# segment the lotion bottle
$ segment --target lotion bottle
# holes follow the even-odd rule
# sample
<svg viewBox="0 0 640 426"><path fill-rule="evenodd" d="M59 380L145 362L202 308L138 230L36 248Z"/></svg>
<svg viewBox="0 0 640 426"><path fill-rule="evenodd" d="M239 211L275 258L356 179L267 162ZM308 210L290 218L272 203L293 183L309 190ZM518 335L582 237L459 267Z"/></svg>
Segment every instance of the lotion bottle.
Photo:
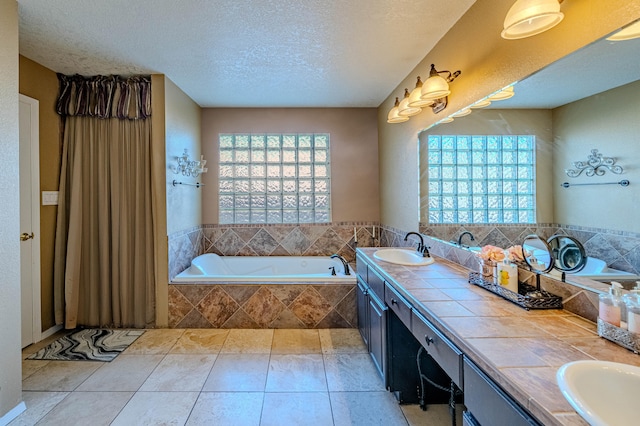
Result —
<svg viewBox="0 0 640 426"><path fill-rule="evenodd" d="M518 269L516 265L511 263L505 258L505 260L497 265L497 280L499 285L513 292L518 293Z"/></svg>
<svg viewBox="0 0 640 426"><path fill-rule="evenodd" d="M624 296L623 299L625 303L627 312L627 325L628 331L636 334L640 334L640 281L636 281L636 287L630 291L630 293Z"/></svg>
<svg viewBox="0 0 640 426"><path fill-rule="evenodd" d="M599 317L604 321L616 327L622 328L626 328L626 322L623 321L625 310L625 305L622 300L621 293L622 285L617 282L612 282L608 293L600 294L599 297Z"/></svg>

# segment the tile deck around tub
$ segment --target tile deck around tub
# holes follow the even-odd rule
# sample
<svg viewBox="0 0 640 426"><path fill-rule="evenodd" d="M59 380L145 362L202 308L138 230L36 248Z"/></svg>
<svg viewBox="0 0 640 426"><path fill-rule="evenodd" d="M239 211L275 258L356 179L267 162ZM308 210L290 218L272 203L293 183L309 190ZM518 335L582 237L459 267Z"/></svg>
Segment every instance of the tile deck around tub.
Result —
<svg viewBox="0 0 640 426"><path fill-rule="evenodd" d="M421 411L417 405L399 405L391 393L386 391L357 330L345 328L305 330L293 329L262 330L240 329L223 330L205 329L159 329L149 330L111 363L76 361L55 361L23 360L23 397L28 409L9 425L65 425L71 421L76 424L101 424L122 425L145 424L206 425L373 425L451 425L447 405L430 405L428 411ZM41 342L23 350L23 359L33 352L34 347L49 342Z"/></svg>

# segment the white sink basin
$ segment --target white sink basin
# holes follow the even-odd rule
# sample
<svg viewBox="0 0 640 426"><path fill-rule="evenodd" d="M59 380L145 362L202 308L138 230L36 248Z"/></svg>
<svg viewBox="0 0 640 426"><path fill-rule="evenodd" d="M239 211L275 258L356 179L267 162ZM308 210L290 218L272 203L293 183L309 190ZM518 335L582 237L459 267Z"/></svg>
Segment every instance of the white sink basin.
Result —
<svg viewBox="0 0 640 426"><path fill-rule="evenodd" d="M424 257L416 252L415 250L399 249L394 248L390 249L381 249L374 252L374 258L391 263L409 266L419 266L428 265L434 262L433 257Z"/></svg>
<svg viewBox="0 0 640 426"><path fill-rule="evenodd" d="M592 426L605 426L638 424L640 417L640 404L638 404L638 392L640 388L640 367L615 362L585 360L573 362L563 365L558 371L556 376L557 382L563 395L575 410Z"/></svg>

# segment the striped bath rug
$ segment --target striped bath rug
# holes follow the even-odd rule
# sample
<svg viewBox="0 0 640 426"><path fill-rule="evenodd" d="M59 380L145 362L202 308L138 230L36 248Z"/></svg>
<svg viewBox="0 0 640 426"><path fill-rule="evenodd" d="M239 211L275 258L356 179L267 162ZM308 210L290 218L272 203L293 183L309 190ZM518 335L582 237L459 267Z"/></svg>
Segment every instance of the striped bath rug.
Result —
<svg viewBox="0 0 640 426"><path fill-rule="evenodd" d="M144 330L122 330L100 329L83 329L62 337L56 340L44 348L26 358L28 359L41 360L97 361L110 362L144 333Z"/></svg>

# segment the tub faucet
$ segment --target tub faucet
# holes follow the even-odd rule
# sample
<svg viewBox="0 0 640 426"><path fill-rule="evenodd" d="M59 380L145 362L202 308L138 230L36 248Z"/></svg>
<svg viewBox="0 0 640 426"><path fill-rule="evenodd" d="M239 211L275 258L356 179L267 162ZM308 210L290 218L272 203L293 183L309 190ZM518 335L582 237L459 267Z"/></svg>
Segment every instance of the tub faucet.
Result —
<svg viewBox="0 0 640 426"><path fill-rule="evenodd" d="M468 231L463 231L458 238L457 244L462 247L462 240L465 235L469 235L470 242L471 241L475 241L475 239L472 233Z"/></svg>
<svg viewBox="0 0 640 426"><path fill-rule="evenodd" d="M416 235L420 240L417 247L417 252L423 257L430 257L429 251L429 247L425 247L424 240L421 234L414 232L410 232L405 235L404 240L405 241L407 241L409 236L412 235Z"/></svg>
<svg viewBox="0 0 640 426"><path fill-rule="evenodd" d="M334 254L329 257L331 258L337 258L342 262L344 269L344 274L347 275L351 275L348 263L341 255L337 254Z"/></svg>

